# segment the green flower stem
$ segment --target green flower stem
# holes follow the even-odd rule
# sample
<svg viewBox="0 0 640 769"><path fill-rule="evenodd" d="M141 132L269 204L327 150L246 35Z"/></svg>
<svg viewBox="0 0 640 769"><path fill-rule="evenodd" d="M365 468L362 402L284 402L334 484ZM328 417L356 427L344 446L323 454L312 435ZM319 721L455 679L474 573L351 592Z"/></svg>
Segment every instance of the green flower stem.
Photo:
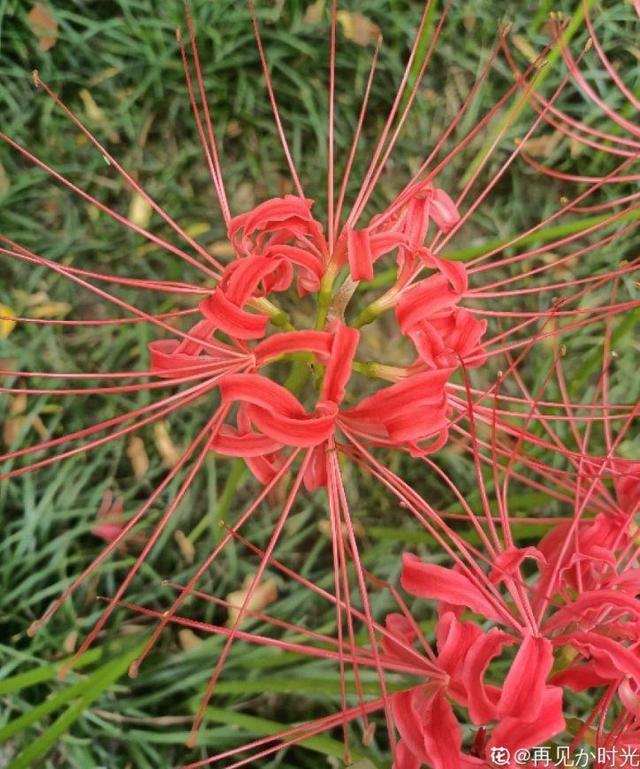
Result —
<svg viewBox="0 0 640 769"><path fill-rule="evenodd" d="M330 263L321 281L317 305L317 312L315 324L315 329L320 330L324 327L327 318L327 314L331 303L333 286L337 275L337 268Z"/></svg>
<svg viewBox="0 0 640 769"><path fill-rule="evenodd" d="M536 88L540 86L552 71L562 52L563 48L567 46L577 31L583 27L584 14L593 4L595 0L577 0L577 8L560 38L551 49L544 62L544 66L540 69L522 95L509 110L494 132L488 138L469 165L465 174L460 181L461 188L466 184L477 169L484 161L490 152L493 144L519 116L529 102L529 94Z"/></svg>
<svg viewBox="0 0 640 769"><path fill-rule="evenodd" d="M354 361L352 368L356 372L369 378L380 379L387 381L396 382L408 377L408 371L406 368L372 362L368 362Z"/></svg>
<svg viewBox="0 0 640 769"><path fill-rule="evenodd" d="M188 536L189 541L193 544L197 542L207 529L210 528L216 531L215 523L224 521L229 511L239 485L246 475L247 471L246 465L241 459L233 460L231 469L226 481L221 495L216 502L215 510L206 513Z"/></svg>
<svg viewBox="0 0 640 769"><path fill-rule="evenodd" d="M254 298L249 301L249 305L260 312L268 315L271 322L275 325L287 331L295 330L294 326L291 324L289 315L268 299L264 298Z"/></svg>
<svg viewBox="0 0 640 769"><path fill-rule="evenodd" d="M360 328L376 320L378 316L395 305L395 302L399 292L395 285L383 295L362 310L355 321L354 326Z"/></svg>

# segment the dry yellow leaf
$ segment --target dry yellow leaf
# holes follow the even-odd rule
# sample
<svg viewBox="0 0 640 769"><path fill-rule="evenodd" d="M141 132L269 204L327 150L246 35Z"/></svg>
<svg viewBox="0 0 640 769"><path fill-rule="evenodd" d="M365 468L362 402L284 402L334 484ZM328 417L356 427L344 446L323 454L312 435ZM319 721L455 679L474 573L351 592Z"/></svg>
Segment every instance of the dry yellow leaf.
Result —
<svg viewBox="0 0 640 769"><path fill-rule="evenodd" d="M39 48L43 51L47 51L55 45L58 37L58 24L51 12L44 4L37 2L27 16L32 31L38 39Z"/></svg>
<svg viewBox="0 0 640 769"><path fill-rule="evenodd" d="M216 257L223 258L230 258L234 256L234 249L232 245L229 241L221 241L211 244L208 248L209 253Z"/></svg>
<svg viewBox="0 0 640 769"><path fill-rule="evenodd" d="M162 458L164 466L169 469L175 467L181 458L182 453L179 448L175 446L170 436L168 426L166 421L161 421L154 424L154 436L157 449Z"/></svg>
<svg viewBox="0 0 640 769"><path fill-rule="evenodd" d="M10 398L9 413L10 416L16 416L21 415L25 413L27 408L27 397L26 393L20 393L15 395Z"/></svg>
<svg viewBox="0 0 640 769"><path fill-rule="evenodd" d="M332 529L330 521L327 519L323 519L318 522L318 530L325 536L332 538ZM365 531L361 523L357 521L353 521L352 523L355 536L360 537L364 536ZM341 530L343 538L348 538L348 531L345 523L341 523Z"/></svg>
<svg viewBox="0 0 640 769"><path fill-rule="evenodd" d="M187 628L183 628L178 631L178 637L181 648L185 651L189 651L196 648L201 645L202 641L193 631Z"/></svg>
<svg viewBox="0 0 640 769"><path fill-rule="evenodd" d="M2 425L3 440L6 446L10 446L16 441L25 423L27 407L28 403L26 394L21 393L10 397L8 411L9 415ZM42 440L48 440L50 436L48 431L40 416L36 414L31 418L31 425Z"/></svg>
<svg viewBox="0 0 640 769"><path fill-rule="evenodd" d="M277 183L278 195L283 198L285 195L292 194L293 190L293 184L290 179L282 174L278 174L277 179Z"/></svg>
<svg viewBox="0 0 640 769"><path fill-rule="evenodd" d="M242 126L238 120L232 119L227 123L225 131L226 135L235 138L242 134Z"/></svg>
<svg viewBox="0 0 640 769"><path fill-rule="evenodd" d="M122 72L122 67L110 66L100 71L93 77L87 82L90 87L98 85L109 79L110 79L118 75Z"/></svg>
<svg viewBox="0 0 640 769"><path fill-rule="evenodd" d="M65 317L72 309L72 305L66 302L52 301L49 296L45 291L40 291L30 294L20 289L14 289L13 294L18 302L26 307L31 308L30 313L33 318Z"/></svg>
<svg viewBox="0 0 640 769"><path fill-rule="evenodd" d="M24 422L24 417L27 407L27 395L21 393L10 397L8 412L9 416L5 420L2 427L3 433L3 441L8 448L14 443L18 436Z"/></svg>
<svg viewBox="0 0 640 769"><path fill-rule="evenodd" d="M303 20L305 24L314 25L319 23L322 19L325 6L326 0L316 0L307 7Z"/></svg>
<svg viewBox="0 0 640 769"><path fill-rule="evenodd" d="M583 142L572 136L569 139L570 154L571 158L576 158L581 154L587 149Z"/></svg>
<svg viewBox="0 0 640 769"><path fill-rule="evenodd" d="M42 304L36 305L31 313L34 318L50 318L63 317L71 311L72 307L69 303L63 302L45 302Z"/></svg>
<svg viewBox="0 0 640 769"><path fill-rule="evenodd" d="M475 29L477 22L476 16L469 14L465 14L463 17L463 23L464 27L467 32L471 32Z"/></svg>
<svg viewBox="0 0 640 769"><path fill-rule="evenodd" d="M147 473L149 466L149 461L143 441L140 437L134 435L131 439L127 448L127 455L131 463L135 477L139 479L143 478Z"/></svg>
<svg viewBox="0 0 640 769"><path fill-rule="evenodd" d="M528 39L522 35L515 34L510 37L516 49L531 63L535 61L538 55Z"/></svg>
<svg viewBox="0 0 640 769"><path fill-rule="evenodd" d="M376 726L376 722L370 722L364 731L362 738L362 743L365 747L369 747L373 741L375 734Z"/></svg>
<svg viewBox="0 0 640 769"><path fill-rule="evenodd" d="M150 243L145 243L139 246L135 247L132 254L139 258L144 257L158 249L158 247L155 243L149 242Z"/></svg>
<svg viewBox="0 0 640 769"><path fill-rule="evenodd" d="M562 134L558 131L554 131L540 136L529 139L524 143L524 148L527 154L533 157L549 157L562 138Z"/></svg>
<svg viewBox="0 0 640 769"><path fill-rule="evenodd" d="M10 188L10 180L8 175L4 167L0 162L0 199L4 197L9 192Z"/></svg>
<svg viewBox="0 0 640 769"><path fill-rule="evenodd" d="M18 302L28 307L31 307L49 301L49 297L47 293L43 291L39 291L31 294L21 289L16 288L12 292Z"/></svg>
<svg viewBox="0 0 640 769"><path fill-rule="evenodd" d="M275 579L269 579L257 585L246 608L249 611L258 612L277 600L278 596L276 583ZM245 579L241 590L230 592L225 599L229 602L227 627L233 627L238 619L240 609L248 595L248 590L253 579L253 575L248 575Z"/></svg>
<svg viewBox="0 0 640 769"><path fill-rule="evenodd" d="M93 123L100 124L105 124L107 121L104 111L98 106L89 90L84 88L78 92L83 103L84 109L87 116Z"/></svg>
<svg viewBox="0 0 640 769"><path fill-rule="evenodd" d="M152 213L152 208L148 201L144 197L137 193L134 193L131 200L128 213L128 218L136 225L146 228L150 221Z"/></svg>
<svg viewBox="0 0 640 769"><path fill-rule="evenodd" d="M0 304L0 339L6 339L15 327L17 322L13 319L15 316L14 312L8 306Z"/></svg>
<svg viewBox="0 0 640 769"><path fill-rule="evenodd" d="M233 204L233 209L239 211L246 211L254 207L256 200L256 194L255 185L253 182L245 181L239 183L234 189L232 202Z"/></svg>
<svg viewBox="0 0 640 769"><path fill-rule="evenodd" d="M62 645L64 650L66 654L71 654L75 652L77 644L78 636L78 631L72 629L65 637Z"/></svg>
<svg viewBox="0 0 640 769"><path fill-rule="evenodd" d="M6 419L3 424L2 431L3 429L3 441L6 447L9 448L14 444L20 432L23 423L24 417L13 417L15 418Z"/></svg>
<svg viewBox="0 0 640 769"><path fill-rule="evenodd" d="M336 18L342 27L344 35L350 40L360 46L366 46L372 43L376 43L381 34L380 27L363 14L356 12L351 12L344 10L338 12Z"/></svg>
<svg viewBox="0 0 640 769"><path fill-rule="evenodd" d="M50 434L41 418L39 416L35 416L32 423L35 430L39 436L43 441L50 439Z"/></svg>
<svg viewBox="0 0 640 769"><path fill-rule="evenodd" d="M174 538L179 548L181 555L187 564L192 564L195 557L195 548L193 544L184 533L183 531L177 530L174 534Z"/></svg>
<svg viewBox="0 0 640 769"><path fill-rule="evenodd" d="M195 238L207 232L211 229L211 225L207 222L201 222L195 222L190 224L184 228L186 233L192 237Z"/></svg>

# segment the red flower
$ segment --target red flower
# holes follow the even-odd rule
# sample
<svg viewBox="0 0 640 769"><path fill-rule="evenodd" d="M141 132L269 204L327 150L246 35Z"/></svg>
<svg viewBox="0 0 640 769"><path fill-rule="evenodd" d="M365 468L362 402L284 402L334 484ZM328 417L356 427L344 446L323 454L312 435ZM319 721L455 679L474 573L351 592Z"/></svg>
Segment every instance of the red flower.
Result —
<svg viewBox="0 0 640 769"><path fill-rule="evenodd" d="M553 660L551 642L526 634L500 686L484 683L488 668L505 648L518 643L518 638L495 628L485 633L474 623L460 621L449 611L438 618L438 653L436 664L446 675L443 683L433 681L393 695L394 721L402 739L393 767L400 769L428 764L433 769L485 766L492 747L506 747L512 755L516 750L541 744L565 729L561 689L548 683ZM449 700L467 709L471 720L484 728L483 756L476 756L463 752L461 730ZM400 629L395 614L387 618L387 629L395 634ZM387 640L384 648L391 654L397 647ZM405 631L402 635L405 643L414 640ZM398 656L410 661L401 647Z"/></svg>

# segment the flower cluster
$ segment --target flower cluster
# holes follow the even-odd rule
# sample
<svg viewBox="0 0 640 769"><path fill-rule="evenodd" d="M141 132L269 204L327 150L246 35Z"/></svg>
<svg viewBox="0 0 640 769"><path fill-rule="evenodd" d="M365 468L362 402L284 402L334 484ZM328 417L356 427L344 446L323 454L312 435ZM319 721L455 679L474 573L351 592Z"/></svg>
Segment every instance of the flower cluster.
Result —
<svg viewBox="0 0 640 769"><path fill-rule="evenodd" d="M441 232L448 230L460 219L447 193L422 186L385 226L380 222L362 230L349 230L332 255L321 225L311 214L311 201L293 196L270 200L231 220L228 235L236 250L237 258L226 267L217 288L199 305L203 318L191 328L185 341L154 341L150 346L152 372L172 378L206 371L208 366L242 364L247 373L226 374L219 382L222 405L238 405L235 426L223 426L211 439L210 448L221 454L244 457L258 479L266 483L282 465L282 451L291 447L315 449L304 482L309 489L325 484L323 452L341 426L373 445L405 446L415 453L438 450L447 439L447 402L445 385L457 367L468 357L471 365L479 365L483 357L481 343L487 324L458 306L468 285L464 266L434 256L423 246L431 216ZM413 341L419 356L413 365L396 374L398 380L348 408L343 407L345 391L351 375L361 332L336 318L320 330L293 330L267 335L269 314L246 309L289 289L294 279L299 296L320 291L322 276L338 271L347 259L352 280L372 277L373 262L388 251L396 251L399 273L419 261L434 273L403 292L396 309L400 330ZM317 401L309 413L291 391L259 372L275 361L295 355L307 360L319 384Z"/></svg>
<svg viewBox="0 0 640 769"><path fill-rule="evenodd" d="M395 765L398 769L413 769L424 763L437 769L460 766L486 766L493 749L504 748L514 757L519 749L544 744L566 730L563 687L575 692L604 689L610 693L608 704L616 693L631 731L615 735L615 746L633 744L634 721L639 714L640 654L637 648L640 586L637 567L620 566L620 560L628 551L637 528L633 519L640 507L640 464L632 463L618 470L616 509L587 521L574 532L575 522L554 525L536 547L508 548L496 558L488 575L427 563L408 553L404 556L401 583L406 593L438 602L437 655L425 659L421 670L428 683L393 695L394 718L401 737ZM381 642L389 655L402 659L420 675L420 667L406 647L412 647L419 633L416 624L397 612L386 617L386 626L392 636L402 639L402 647L388 637ZM537 574L523 589L529 624L521 627L506 599L511 589L515 600L523 560L533 559ZM462 752L462 734L451 701L466 710L470 722L480 728L468 754ZM501 686L485 683L501 654L517 645L517 651L508 665L497 665ZM475 621L460 621L464 609L495 625L487 632ZM503 584L507 596L496 589Z"/></svg>

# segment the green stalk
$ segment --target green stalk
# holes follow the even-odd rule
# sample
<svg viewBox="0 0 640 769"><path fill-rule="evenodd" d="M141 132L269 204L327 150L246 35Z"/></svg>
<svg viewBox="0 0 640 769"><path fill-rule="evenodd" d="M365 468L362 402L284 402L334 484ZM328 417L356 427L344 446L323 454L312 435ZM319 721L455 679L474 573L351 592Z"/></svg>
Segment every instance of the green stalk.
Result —
<svg viewBox="0 0 640 769"><path fill-rule="evenodd" d="M53 747L92 704L100 696L126 672L130 664L142 650L142 644L137 644L134 648L103 665L87 679L61 691L51 699L11 722L0 732L0 740L34 725L40 718L71 700L66 710L47 728L36 738L27 742L26 747L8 764L7 769L29 769Z"/></svg>
<svg viewBox="0 0 640 769"><path fill-rule="evenodd" d="M433 1L416 47L416 51L402 96L400 108L401 113L408 103L409 97L415 85L428 51L434 27L434 23L437 0Z"/></svg>
<svg viewBox="0 0 640 769"><path fill-rule="evenodd" d="M217 531L216 522L219 523L225 520L236 492L240 483L245 477L247 470L243 461L240 459L233 461L231 469L226 481L221 495L213 511L208 511L189 534L188 538L192 544L195 544L209 527L214 532L214 539L217 539Z"/></svg>
<svg viewBox="0 0 640 769"><path fill-rule="evenodd" d="M332 293L333 287L337 273L336 267L330 264L322 278L317 303L317 313L314 328L320 330L324 327L332 298Z"/></svg>
<svg viewBox="0 0 640 769"><path fill-rule="evenodd" d="M582 24L584 18L585 6L588 10L595 0L578 0L578 6L565 30L551 49L542 68L536 75L525 93L509 110L494 132L489 136L472 161L460 182L460 186L464 187L477 169L484 161L491 151L491 146L519 116L529 102L528 93L535 87L541 86L553 69L561 54L563 47L567 46Z"/></svg>

